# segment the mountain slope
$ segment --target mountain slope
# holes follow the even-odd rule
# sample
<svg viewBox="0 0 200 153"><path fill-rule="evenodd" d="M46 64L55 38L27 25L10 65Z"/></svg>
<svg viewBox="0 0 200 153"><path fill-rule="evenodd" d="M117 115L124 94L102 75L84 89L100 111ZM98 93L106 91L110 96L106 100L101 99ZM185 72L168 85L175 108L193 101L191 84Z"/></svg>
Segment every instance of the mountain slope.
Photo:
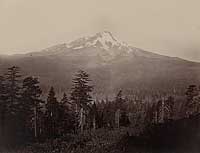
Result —
<svg viewBox="0 0 200 153"><path fill-rule="evenodd" d="M25 74L31 74L40 78L45 93L51 85L56 86L58 93L71 89L71 81L74 74L77 70L82 69L86 71L90 74L95 86L95 93L98 95L111 95L121 89L125 90L126 93L132 92L132 90L145 90L152 91L164 89L165 90L171 90L174 88L182 88L192 83L199 83L200 79L200 64L180 59L156 54L132 47L123 42L118 41L111 33L106 31L101 33L98 33L93 36L81 38L70 43L66 44L62 44L48 48L39 52L35 52L22 55L17 55L5 57L1 57L0 62L0 69L2 70L12 65L19 65Z"/></svg>

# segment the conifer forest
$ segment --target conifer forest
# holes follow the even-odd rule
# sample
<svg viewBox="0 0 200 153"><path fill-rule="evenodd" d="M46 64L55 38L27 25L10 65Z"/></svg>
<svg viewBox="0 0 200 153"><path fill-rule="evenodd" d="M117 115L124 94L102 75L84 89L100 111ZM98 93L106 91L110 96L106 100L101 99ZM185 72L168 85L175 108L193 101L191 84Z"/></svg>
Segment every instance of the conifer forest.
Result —
<svg viewBox="0 0 200 153"><path fill-rule="evenodd" d="M84 152L92 152L96 153L105 152L121 152L134 151L141 148L144 152L156 149L167 150L177 150L181 152L184 147L184 149L193 148L198 151L199 147L200 139L198 135L200 126L200 89L197 84L189 85L183 94L177 94L174 88L170 93L162 93L158 91L150 94L142 95L138 92L128 96L123 94L123 90L118 91L113 98L106 97L101 99L97 98L92 94L95 87L90 76L86 71L80 70L75 73L72 80L72 85L68 93L64 92L60 98L57 97L55 88L51 86L45 97L41 88L39 78L30 75L26 76L22 75L22 69L16 66L12 66L7 69L5 73L0 78L0 144L2 152L33 153L31 152L40 153L54 152L59 153Z"/></svg>

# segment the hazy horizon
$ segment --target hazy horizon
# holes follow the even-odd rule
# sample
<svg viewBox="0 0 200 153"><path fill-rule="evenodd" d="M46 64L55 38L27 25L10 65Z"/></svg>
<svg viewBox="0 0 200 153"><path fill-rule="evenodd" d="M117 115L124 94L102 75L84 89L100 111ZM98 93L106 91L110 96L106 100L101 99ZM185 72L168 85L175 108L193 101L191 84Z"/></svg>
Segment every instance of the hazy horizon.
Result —
<svg viewBox="0 0 200 153"><path fill-rule="evenodd" d="M75 1L69 0L49 1L45 0L41 1L37 0L0 0L0 26L1 24L0 33L0 54L10 54L25 53L37 51L59 44L66 43L85 36L92 35L98 32L109 31L119 40L126 42L132 46L156 53L169 56L183 58L189 60L200 62L200 21L198 18L200 1L193 0L189 1L185 0L171 0L167 1L153 0L152 1L138 0L116 1L112 0L108 1L104 0L87 0L83 1L73 0Z"/></svg>

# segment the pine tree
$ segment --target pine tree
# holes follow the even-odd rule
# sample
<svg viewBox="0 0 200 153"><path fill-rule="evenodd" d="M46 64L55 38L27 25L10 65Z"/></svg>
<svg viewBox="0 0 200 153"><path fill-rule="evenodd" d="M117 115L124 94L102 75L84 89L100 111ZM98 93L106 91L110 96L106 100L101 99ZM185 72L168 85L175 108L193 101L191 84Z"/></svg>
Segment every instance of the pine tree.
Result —
<svg viewBox="0 0 200 153"><path fill-rule="evenodd" d="M69 103L69 102L66 92L65 94L64 92L63 97L61 100L61 104L64 105L68 105Z"/></svg>
<svg viewBox="0 0 200 153"><path fill-rule="evenodd" d="M120 90L117 94L115 99L116 109L122 109L124 101L124 100L122 96L122 90Z"/></svg>
<svg viewBox="0 0 200 153"><path fill-rule="evenodd" d="M190 85L187 89L186 93L185 93L187 97L187 101L185 106L185 110L186 114L187 117L195 113L197 113L195 109L199 106L196 105L200 104L196 102L198 101L195 101L195 97L198 96L199 92L197 86L195 85Z"/></svg>
<svg viewBox="0 0 200 153"><path fill-rule="evenodd" d="M192 101L194 97L198 95L198 89L196 85L190 85L187 89L186 93L185 93L187 97L188 102L191 102Z"/></svg>
<svg viewBox="0 0 200 153"><path fill-rule="evenodd" d="M115 119L116 115L115 117L116 113L115 108L115 103L112 102L107 99L104 107L103 114L103 123L105 127L113 128L116 124L115 125L116 117Z"/></svg>
<svg viewBox="0 0 200 153"><path fill-rule="evenodd" d="M58 124L59 116L59 104L56 97L55 92L53 87L51 87L51 88L48 95L46 106L46 117L47 121L46 119L47 125L46 123L47 131L47 136L51 137L49 138L54 138L58 136L58 130L59 122Z"/></svg>
<svg viewBox="0 0 200 153"><path fill-rule="evenodd" d="M20 90L20 76L21 78L20 72L20 68L15 66L8 68L8 70L5 77L6 81L6 95L8 108L10 113L12 114L16 114L19 108Z"/></svg>
<svg viewBox="0 0 200 153"><path fill-rule="evenodd" d="M174 108L175 100L173 96L169 96L165 102L165 120L168 119L169 120L173 119Z"/></svg>
<svg viewBox="0 0 200 153"><path fill-rule="evenodd" d="M122 90L120 90L117 95L115 99L115 108L116 106L115 110L116 108L115 117L115 123L118 128L120 128L118 127L122 124L123 125L124 124L121 119L121 117L126 117L124 116L120 116L122 115L122 112L124 112L124 115L126 114L125 110L124 109L124 100L122 96Z"/></svg>
<svg viewBox="0 0 200 153"><path fill-rule="evenodd" d="M14 66L7 69L7 73L5 75L5 81L6 87L5 85L6 95L5 93L7 109L5 114L6 118L6 131L5 133L10 135L11 136L9 141L23 141L23 128L21 125L22 121L20 117L21 105L20 101L21 85L21 81L20 68L15 66Z"/></svg>
<svg viewBox="0 0 200 153"><path fill-rule="evenodd" d="M73 131L73 126L74 122L73 119L74 121L73 114L71 109L71 105L65 92L63 95L63 97L60 102L59 105L59 135L62 135Z"/></svg>
<svg viewBox="0 0 200 153"><path fill-rule="evenodd" d="M71 100L80 107L88 108L88 107L91 103L92 102L92 98L90 94L92 92L93 86L89 85L89 83L91 80L89 79L89 75L85 72L81 70L75 75L75 78L73 80L73 86L71 96Z"/></svg>
<svg viewBox="0 0 200 153"><path fill-rule="evenodd" d="M33 131L35 139L37 139L38 135L39 127L38 122L40 111L41 104L42 102L41 97L42 91L39 85L39 82L37 78L32 77L28 77L23 80L23 84L22 101L22 114L24 119L25 117L25 123L27 123L29 129L34 129Z"/></svg>
<svg viewBox="0 0 200 153"><path fill-rule="evenodd" d="M75 112L79 114L80 118L80 123L81 131L83 131L83 128L85 124L85 117L90 108L92 100L92 98L90 94L92 92L93 86L89 85L89 83L91 80L89 79L89 75L85 72L81 70L75 75L75 78L73 80L73 85L71 95L71 99L73 103L75 106Z"/></svg>

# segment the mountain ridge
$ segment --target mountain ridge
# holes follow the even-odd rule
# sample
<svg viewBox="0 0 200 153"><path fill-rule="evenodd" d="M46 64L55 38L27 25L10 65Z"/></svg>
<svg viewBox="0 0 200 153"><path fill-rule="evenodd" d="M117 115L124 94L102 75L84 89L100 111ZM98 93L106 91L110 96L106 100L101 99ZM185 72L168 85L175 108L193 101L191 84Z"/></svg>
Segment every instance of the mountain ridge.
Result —
<svg viewBox="0 0 200 153"><path fill-rule="evenodd" d="M136 53L138 50L146 54L151 54L155 56L160 56L164 57L177 59L182 60L183 60L196 63L200 63L200 62L194 61L189 60L178 57L168 56L169 55L164 55L150 51L147 51L143 49L141 49L137 47L133 47L130 45L122 41L117 40L113 35L111 32L107 31L103 31L103 32L96 33L95 35L88 36L79 38L69 42L70 43L63 43L51 46L47 48L43 49L39 51L34 51L27 53L22 53L10 55L2 55L0 54L1 57L5 57L20 56L34 56L38 55L39 56L50 55L59 53L59 51L68 50L72 49L75 50L81 49L85 47L96 47L95 44L89 45L91 44L87 44L81 48L81 47L80 44L77 48L77 44L74 43L80 43L80 41L85 40L87 41L88 39L90 40L95 38L96 37L103 37L103 39L107 41L108 40L113 40L111 41L115 42L115 46L128 48L128 51L133 52L133 49ZM107 46L105 47L104 45L105 48L102 49L108 50ZM108 39L105 39L106 35L105 37L106 34ZM105 46L105 41L104 44ZM102 44L101 46L103 46ZM79 46L80 48L78 48Z"/></svg>

